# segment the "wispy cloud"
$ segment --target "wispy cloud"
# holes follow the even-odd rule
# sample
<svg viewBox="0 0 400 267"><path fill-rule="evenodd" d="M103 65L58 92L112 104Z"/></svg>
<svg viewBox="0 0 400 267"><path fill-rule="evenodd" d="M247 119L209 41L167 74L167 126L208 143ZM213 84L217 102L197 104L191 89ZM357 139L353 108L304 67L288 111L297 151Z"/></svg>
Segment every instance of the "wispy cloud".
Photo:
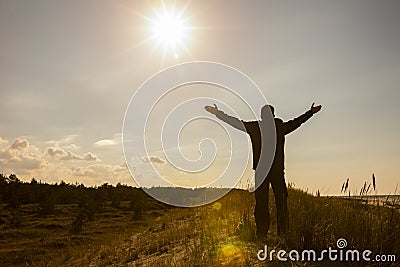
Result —
<svg viewBox="0 0 400 267"><path fill-rule="evenodd" d="M63 148L55 147L40 148L34 145L26 137L20 137L11 142L1 138L1 144L12 144L0 149L0 172L17 174L21 179L30 179L34 177L48 181L55 182L61 180L72 182L76 182L75 178L87 185L95 185L103 183L130 182L130 175L128 170L126 164L114 164L100 163L99 157L93 153L89 152L82 154L74 153ZM51 141L53 144L60 143ZM68 145L68 142L63 143Z"/></svg>
<svg viewBox="0 0 400 267"><path fill-rule="evenodd" d="M74 176L78 176L97 177L106 177L119 176L122 174L128 174L128 170L126 166L123 164L119 165L105 164L94 164L84 167L80 167L74 168L72 169L73 173Z"/></svg>
<svg viewBox="0 0 400 267"><path fill-rule="evenodd" d="M32 170L37 170L48 166L49 162L42 157L40 149L36 147L31 145L27 139L23 138L18 138L8 147L0 150L0 166L2 170L7 170L11 172L16 172L24 174L28 173ZM7 143L9 142L3 139L3 144Z"/></svg>
<svg viewBox="0 0 400 267"><path fill-rule="evenodd" d="M97 156L90 152L86 153L85 153L83 157L83 160L92 161L99 161L99 158Z"/></svg>
<svg viewBox="0 0 400 267"><path fill-rule="evenodd" d="M96 176L96 172L92 169L87 167L78 167L73 169L73 175L76 176L87 176L94 177Z"/></svg>
<svg viewBox="0 0 400 267"><path fill-rule="evenodd" d="M100 140L96 142L95 141L95 145L100 146L107 146L114 145L117 143L113 140L109 139L102 139L104 140Z"/></svg>
<svg viewBox="0 0 400 267"><path fill-rule="evenodd" d="M106 139L98 140L98 141L94 143L94 145L99 146L108 146L115 145L121 143L121 139L122 135L121 133L115 133L111 139Z"/></svg>
<svg viewBox="0 0 400 267"><path fill-rule="evenodd" d="M165 163L165 160L158 156L144 156L146 157L142 157L142 161L146 163L152 163L161 164Z"/></svg>
<svg viewBox="0 0 400 267"><path fill-rule="evenodd" d="M29 147L29 143L27 139L16 139L10 147L12 149L18 149L16 150L24 149Z"/></svg>
<svg viewBox="0 0 400 267"><path fill-rule="evenodd" d="M78 160L95 161L99 161L99 159L97 156L90 152L86 153L82 156L80 156L70 151L65 150L60 148L48 147L47 150L47 155L52 156L50 157L56 158L60 160Z"/></svg>
<svg viewBox="0 0 400 267"><path fill-rule="evenodd" d="M77 135L68 135L64 137L64 138L56 140L50 140L46 142L45 143L52 146L53 147L67 149L65 148L74 149L78 148L80 147L72 142L79 136Z"/></svg>
<svg viewBox="0 0 400 267"><path fill-rule="evenodd" d="M0 145L3 145L8 143L7 140L3 139L0 135Z"/></svg>

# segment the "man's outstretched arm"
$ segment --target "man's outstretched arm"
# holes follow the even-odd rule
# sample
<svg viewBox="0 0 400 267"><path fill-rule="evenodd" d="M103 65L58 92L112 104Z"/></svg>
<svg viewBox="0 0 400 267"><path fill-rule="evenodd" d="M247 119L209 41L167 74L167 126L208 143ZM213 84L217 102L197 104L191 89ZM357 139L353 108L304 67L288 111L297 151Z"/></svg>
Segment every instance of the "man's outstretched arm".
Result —
<svg viewBox="0 0 400 267"><path fill-rule="evenodd" d="M311 110L309 110L300 116L296 118L284 123L284 134L287 134L297 129L301 124L305 122L310 118L316 113L320 111L322 107L320 106L322 105L317 106L313 106L316 104L314 103L313 103L310 109Z"/></svg>
<svg viewBox="0 0 400 267"><path fill-rule="evenodd" d="M246 129L244 123L236 117L230 116L226 114L222 111L218 109L218 108L214 103L214 107L212 106L205 106L205 110L211 113L212 114L216 115L216 117L227 123L235 128L246 132Z"/></svg>

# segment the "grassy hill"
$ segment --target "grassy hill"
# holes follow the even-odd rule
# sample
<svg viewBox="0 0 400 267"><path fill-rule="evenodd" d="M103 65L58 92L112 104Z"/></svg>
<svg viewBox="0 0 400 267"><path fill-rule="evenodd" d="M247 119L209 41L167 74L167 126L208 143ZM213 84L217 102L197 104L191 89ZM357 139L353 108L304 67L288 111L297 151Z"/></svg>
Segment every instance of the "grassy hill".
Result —
<svg viewBox="0 0 400 267"><path fill-rule="evenodd" d="M87 188L63 184L80 201L65 203L59 199L62 191L58 186L45 185L49 197L37 203L27 203L3 198L0 207L0 266L263 266L267 263L271 266L328 266L328 262L317 263L300 261L284 263L277 260L275 255L273 261L262 262L257 259L257 252L267 245L269 250L296 250L312 249L318 252L331 247L336 247L336 242L340 237L347 240L347 248L362 250L369 249L375 254L393 254L400 260L400 213L397 208L366 204L356 199L344 199L313 196L297 189L289 188L290 234L285 237L277 237L276 232L275 209L272 195L270 204L272 224L266 245L257 241L254 232L255 227L253 215L254 195L244 190L234 190L218 201L205 206L194 208L177 208L161 204L140 193L139 189L122 186L116 187L109 186L96 188ZM370 266L396 266L395 263L380 264L371 261ZM333 266L346 266L345 262L335 262ZM101 193L103 197L96 196L96 191ZM58 191L56 195L51 196L50 192ZM357 266L366 266L365 261ZM351 267L357 264L353 261Z"/></svg>

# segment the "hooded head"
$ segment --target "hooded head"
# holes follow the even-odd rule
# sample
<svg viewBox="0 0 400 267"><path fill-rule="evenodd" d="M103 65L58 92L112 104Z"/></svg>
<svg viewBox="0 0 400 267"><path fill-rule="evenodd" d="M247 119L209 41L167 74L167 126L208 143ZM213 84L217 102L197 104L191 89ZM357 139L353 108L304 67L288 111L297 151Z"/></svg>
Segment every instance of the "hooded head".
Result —
<svg viewBox="0 0 400 267"><path fill-rule="evenodd" d="M266 105L261 108L261 119L263 120L267 118L268 115L269 117L269 112L271 112L273 117L275 118L274 110L275 110L273 106L271 105Z"/></svg>

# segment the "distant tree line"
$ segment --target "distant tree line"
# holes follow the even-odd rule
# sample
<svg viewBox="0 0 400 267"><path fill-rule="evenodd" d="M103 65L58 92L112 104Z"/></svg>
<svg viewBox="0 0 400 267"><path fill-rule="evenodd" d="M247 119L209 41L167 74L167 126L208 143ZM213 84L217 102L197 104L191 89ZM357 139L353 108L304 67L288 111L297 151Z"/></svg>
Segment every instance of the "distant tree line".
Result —
<svg viewBox="0 0 400 267"><path fill-rule="evenodd" d="M119 183L115 186L104 183L103 185L94 187L87 187L82 184L71 184L63 181L53 184L39 182L34 178L29 182L23 182L14 174L7 176L0 173L0 202L6 205L10 209L16 209L19 205L30 204L39 204L40 212L45 213L51 213L57 204L75 204L84 209L89 210L93 213L100 211L105 203L115 208L120 208L121 201L129 201L129 206L128 208L139 213L147 209L163 206L167 206L157 202L150 197L142 189L124 185Z"/></svg>

